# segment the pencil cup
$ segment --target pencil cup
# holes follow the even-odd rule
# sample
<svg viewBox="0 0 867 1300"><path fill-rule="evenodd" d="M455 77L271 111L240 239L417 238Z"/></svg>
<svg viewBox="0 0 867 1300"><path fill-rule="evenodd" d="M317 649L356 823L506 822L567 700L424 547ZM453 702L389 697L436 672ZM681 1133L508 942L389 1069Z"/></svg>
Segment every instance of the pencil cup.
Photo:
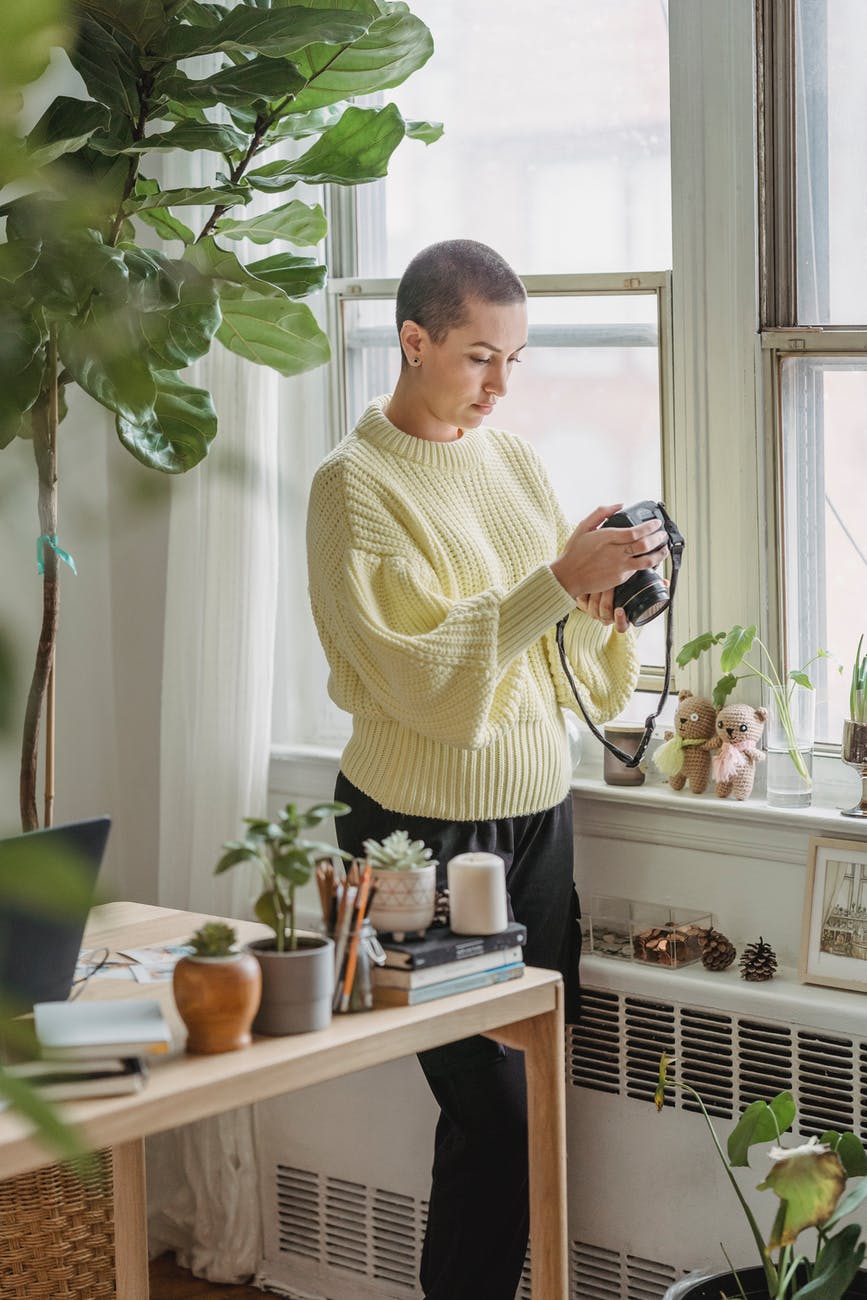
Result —
<svg viewBox="0 0 867 1300"><path fill-rule="evenodd" d="M373 1006L372 969L373 965L383 965L386 958L370 919L364 918L359 927L350 932L347 943L347 956L342 974L337 973L333 1010L339 1013L371 1010Z"/></svg>
<svg viewBox="0 0 867 1300"><path fill-rule="evenodd" d="M494 854L482 852L470 852L452 857L447 866L450 915L450 927L455 934L484 935L501 932L508 924L505 865L503 859Z"/></svg>

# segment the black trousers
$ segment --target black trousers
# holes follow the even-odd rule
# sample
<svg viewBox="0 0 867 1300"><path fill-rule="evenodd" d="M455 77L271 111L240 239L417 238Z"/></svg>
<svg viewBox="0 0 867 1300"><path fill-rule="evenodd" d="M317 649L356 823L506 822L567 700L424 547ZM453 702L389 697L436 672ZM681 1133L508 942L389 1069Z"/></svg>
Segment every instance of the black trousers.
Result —
<svg viewBox="0 0 867 1300"><path fill-rule="evenodd" d="M429 1211L420 1274L426 1300L513 1300L521 1277L529 1229L526 1086L523 1054L478 1036L418 1054L420 1064L441 1111L436 1130ZM576 1020L579 1008L578 965L581 939L574 885L571 795L551 810L514 818L460 822L405 815L385 810L339 774L334 795L353 810L335 821L339 847L361 857L365 838L381 839L399 828L424 841L439 861L438 887L445 888L447 862L459 852L482 851L497 853L505 861L510 912L529 931L524 953L526 963L562 971L566 988L566 1019Z"/></svg>

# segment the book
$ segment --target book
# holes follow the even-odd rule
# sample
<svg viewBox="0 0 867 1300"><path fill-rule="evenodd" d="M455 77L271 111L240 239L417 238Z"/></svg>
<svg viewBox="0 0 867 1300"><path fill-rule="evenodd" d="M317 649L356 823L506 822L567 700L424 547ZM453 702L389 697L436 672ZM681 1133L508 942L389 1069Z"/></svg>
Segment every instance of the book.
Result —
<svg viewBox="0 0 867 1300"><path fill-rule="evenodd" d="M516 963L522 961L522 949L520 945L514 946L428 967L400 969L374 966L373 977L374 987L416 988L470 974Z"/></svg>
<svg viewBox="0 0 867 1300"><path fill-rule="evenodd" d="M45 1100L67 1100L92 1097L128 1094L141 1090L147 1080L148 1065L136 1057L97 1060L78 1060L62 1061L40 1060L23 1062L4 1067L7 1075L27 1081Z"/></svg>
<svg viewBox="0 0 867 1300"><path fill-rule="evenodd" d="M525 964L521 961L488 970L483 970L454 978L418 987L406 988L377 986L375 992L375 1003L380 1006L401 1005L416 1005L439 998L497 984L523 976Z"/></svg>
<svg viewBox="0 0 867 1300"><path fill-rule="evenodd" d="M385 967L419 969L465 959L493 951L525 944L527 937L526 927L518 922L510 922L505 930L491 935L479 936L456 935L448 928L429 930L422 939L409 939L399 943L387 937L379 939L386 954Z"/></svg>
<svg viewBox="0 0 867 1300"><path fill-rule="evenodd" d="M156 1000L136 999L120 999L108 1001L78 1002L38 1002L34 1008L35 1031L43 1057L55 1059L148 1056L168 1053L171 1040L170 1029Z"/></svg>

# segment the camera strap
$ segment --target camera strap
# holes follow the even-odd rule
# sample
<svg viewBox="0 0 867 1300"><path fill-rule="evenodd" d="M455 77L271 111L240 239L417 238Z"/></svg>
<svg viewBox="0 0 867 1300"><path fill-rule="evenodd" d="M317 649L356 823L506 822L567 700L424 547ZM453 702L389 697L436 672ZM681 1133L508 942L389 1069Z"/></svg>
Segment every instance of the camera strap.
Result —
<svg viewBox="0 0 867 1300"><path fill-rule="evenodd" d="M671 675L671 660L673 629L672 622L673 601L678 579L684 542L660 502L661 509L667 526L671 525L669 536L669 548L671 563L671 576L669 584L669 598L666 610L665 675L657 707L645 720L644 733L634 754L629 755L607 740L590 718L579 693L566 655L564 643L564 631L569 615L557 622L556 638L563 669L582 714L592 733L609 752L630 768L638 767L652 738L655 723L665 704L669 691Z"/></svg>

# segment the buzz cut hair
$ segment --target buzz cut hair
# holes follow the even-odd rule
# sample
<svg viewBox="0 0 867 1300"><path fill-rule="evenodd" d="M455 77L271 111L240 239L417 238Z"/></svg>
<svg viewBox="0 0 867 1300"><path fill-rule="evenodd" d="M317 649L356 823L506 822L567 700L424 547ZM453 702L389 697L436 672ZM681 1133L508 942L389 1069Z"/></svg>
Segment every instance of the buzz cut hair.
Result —
<svg viewBox="0 0 867 1300"><path fill-rule="evenodd" d="M451 330L465 324L469 317L467 304L473 300L489 304L506 304L526 302L526 291L519 277L501 255L485 244L467 239L456 239L435 243L420 251L409 263L398 285L395 316L398 335L406 319L413 321L425 329L434 343L440 343ZM401 348L401 364L406 367L406 357Z"/></svg>

